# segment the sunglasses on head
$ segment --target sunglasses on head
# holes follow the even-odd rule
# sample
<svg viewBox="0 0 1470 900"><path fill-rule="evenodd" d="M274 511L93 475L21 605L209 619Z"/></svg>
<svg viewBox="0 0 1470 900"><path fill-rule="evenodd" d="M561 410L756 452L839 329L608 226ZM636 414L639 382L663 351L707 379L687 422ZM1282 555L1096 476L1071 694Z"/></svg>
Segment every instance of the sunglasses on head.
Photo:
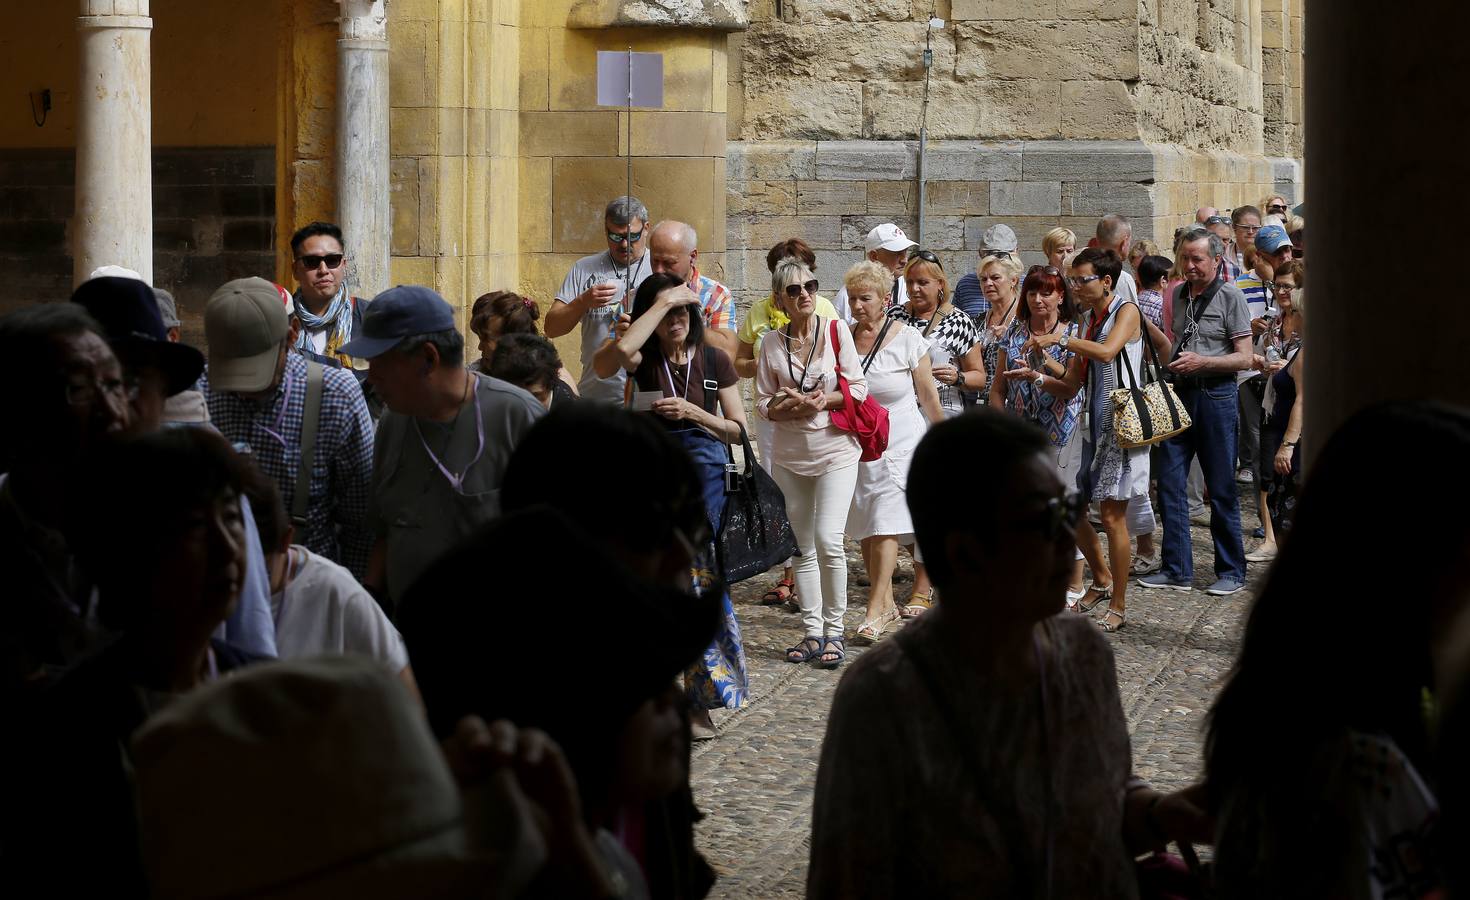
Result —
<svg viewBox="0 0 1470 900"><path fill-rule="evenodd" d="M635 244L642 238L644 231L640 230L636 232L630 231L624 234L608 231L607 236L608 241L615 244L620 244L624 243Z"/></svg>
<svg viewBox="0 0 1470 900"><path fill-rule="evenodd" d="M933 252L928 250L921 249L910 252L911 259L920 259L935 265L943 270L943 264Z"/></svg>
<svg viewBox="0 0 1470 900"><path fill-rule="evenodd" d="M344 254L327 254L325 255L305 255L295 258L308 270L316 270L324 261L328 269L335 270L343 264Z"/></svg>
<svg viewBox="0 0 1470 900"><path fill-rule="evenodd" d="M1062 274L1056 267L1049 265L1038 265L1031 266L1027 273L1028 277L1038 273L1043 274L1060 276Z"/></svg>
<svg viewBox="0 0 1470 900"><path fill-rule="evenodd" d="M784 292L787 297L794 300L799 298L803 290L810 296L815 297L817 293L819 285L818 281L814 279L808 281L803 284L789 284L784 287Z"/></svg>

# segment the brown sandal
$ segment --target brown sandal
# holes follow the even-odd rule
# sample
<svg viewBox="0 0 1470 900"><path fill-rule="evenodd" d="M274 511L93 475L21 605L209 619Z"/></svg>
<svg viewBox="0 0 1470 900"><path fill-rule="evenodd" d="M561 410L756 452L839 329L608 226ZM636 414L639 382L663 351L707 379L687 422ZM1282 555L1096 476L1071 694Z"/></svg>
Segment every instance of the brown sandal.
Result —
<svg viewBox="0 0 1470 900"><path fill-rule="evenodd" d="M762 606L782 606L795 599L796 594L794 581L790 579L781 579L776 586L766 592L761 601Z"/></svg>

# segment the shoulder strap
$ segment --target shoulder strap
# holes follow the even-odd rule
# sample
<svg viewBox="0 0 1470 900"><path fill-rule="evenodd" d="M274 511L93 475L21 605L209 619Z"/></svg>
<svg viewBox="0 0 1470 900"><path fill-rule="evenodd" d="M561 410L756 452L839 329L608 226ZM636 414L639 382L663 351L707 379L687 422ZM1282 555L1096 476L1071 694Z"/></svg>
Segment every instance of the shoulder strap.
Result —
<svg viewBox="0 0 1470 900"><path fill-rule="evenodd" d="M704 411L713 415L718 399L718 383L713 374L715 369L715 348L704 344L703 349L703 367L702 371L703 381L703 407Z"/></svg>
<svg viewBox="0 0 1470 900"><path fill-rule="evenodd" d="M830 321L830 337L834 358L834 370L838 375L842 375L840 357L841 347L837 327L837 321L835 318Z"/></svg>
<svg viewBox="0 0 1470 900"><path fill-rule="evenodd" d="M878 352L882 347L883 341L894 319L885 317L885 321L876 338L872 347L862 362L861 369L865 376Z"/></svg>
<svg viewBox="0 0 1470 900"><path fill-rule="evenodd" d="M307 388L301 434L300 454L291 513L292 522L301 530L307 523L307 512L310 495L311 476L315 458L316 441L324 386L324 370L321 364L312 360L307 360ZM289 398L284 398L282 402L289 402Z"/></svg>

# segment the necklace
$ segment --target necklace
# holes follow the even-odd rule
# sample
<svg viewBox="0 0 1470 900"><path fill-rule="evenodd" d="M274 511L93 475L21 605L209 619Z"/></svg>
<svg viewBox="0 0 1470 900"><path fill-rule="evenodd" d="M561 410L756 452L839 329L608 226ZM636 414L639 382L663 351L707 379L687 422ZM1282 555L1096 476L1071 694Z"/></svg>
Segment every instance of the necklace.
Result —
<svg viewBox="0 0 1470 900"><path fill-rule="evenodd" d="M810 369L814 354L821 322L820 317L813 316L812 320L817 324L811 336L806 361L803 366L802 378L798 381L794 369L794 358L791 348L794 340L791 330L791 322L785 326L786 349L788 368L788 374L792 382L802 394L816 387L815 378L811 389L806 387L806 379ZM804 334L795 344L798 353L802 343L807 339Z"/></svg>

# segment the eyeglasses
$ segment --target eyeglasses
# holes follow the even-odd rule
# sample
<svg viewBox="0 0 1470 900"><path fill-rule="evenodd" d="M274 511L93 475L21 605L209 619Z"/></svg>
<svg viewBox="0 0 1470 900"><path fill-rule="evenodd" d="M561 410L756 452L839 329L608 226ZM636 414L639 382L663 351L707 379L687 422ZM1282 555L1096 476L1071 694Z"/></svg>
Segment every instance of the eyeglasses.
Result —
<svg viewBox="0 0 1470 900"><path fill-rule="evenodd" d="M1203 224L1207 226L1220 224L1231 225L1231 220L1225 216L1215 215L1207 218Z"/></svg>
<svg viewBox="0 0 1470 900"><path fill-rule="evenodd" d="M64 387L66 401L71 406L86 406L96 402L100 395L123 399L130 402L137 399L139 391L139 384L136 378L93 378L68 380Z"/></svg>
<svg viewBox="0 0 1470 900"><path fill-rule="evenodd" d="M1267 208L1269 213L1283 213L1287 212L1288 206L1276 204L1278 205L1271 205Z"/></svg>
<svg viewBox="0 0 1470 900"><path fill-rule="evenodd" d="M1100 279L1103 276L1095 275L1077 276L1070 277L1066 280L1071 287L1077 288Z"/></svg>
<svg viewBox="0 0 1470 900"><path fill-rule="evenodd" d="M329 270L334 270L340 267L344 260L344 254L327 254L325 255L305 255L297 257L296 261L301 263L308 271L316 270L324 262Z"/></svg>
<svg viewBox="0 0 1470 900"><path fill-rule="evenodd" d="M987 250L982 253L982 256L987 257L1001 259L1010 259L1012 255L1011 251L1001 250Z"/></svg>
<svg viewBox="0 0 1470 900"><path fill-rule="evenodd" d="M627 243L630 244L635 244L642 238L644 231L640 230L636 232L630 231L626 233L620 233L609 231L607 233L607 238L610 243L617 244Z"/></svg>
<svg viewBox="0 0 1470 900"><path fill-rule="evenodd" d="M1295 291L1296 289L1295 285L1289 283L1285 284L1278 282L1269 284L1277 294L1289 294Z"/></svg>
<svg viewBox="0 0 1470 900"><path fill-rule="evenodd" d="M784 287L784 292L787 297L791 299L798 299L803 291L812 297L816 297L819 286L818 281L814 279L801 284L789 284Z"/></svg>
<svg viewBox="0 0 1470 900"><path fill-rule="evenodd" d="M1069 492L1063 496L1053 496L1046 501L1044 512L1032 524L1046 540L1055 540L1065 532L1069 535L1073 534L1087 503L1079 492Z"/></svg>
<svg viewBox="0 0 1470 900"><path fill-rule="evenodd" d="M1293 245L1292 249L1293 257L1299 259L1304 258L1305 251L1302 247Z"/></svg>
<svg viewBox="0 0 1470 900"><path fill-rule="evenodd" d="M1262 225L1251 225L1243 223L1233 225L1233 227L1238 230L1243 230L1248 234L1253 234L1257 232L1261 229Z"/></svg>

